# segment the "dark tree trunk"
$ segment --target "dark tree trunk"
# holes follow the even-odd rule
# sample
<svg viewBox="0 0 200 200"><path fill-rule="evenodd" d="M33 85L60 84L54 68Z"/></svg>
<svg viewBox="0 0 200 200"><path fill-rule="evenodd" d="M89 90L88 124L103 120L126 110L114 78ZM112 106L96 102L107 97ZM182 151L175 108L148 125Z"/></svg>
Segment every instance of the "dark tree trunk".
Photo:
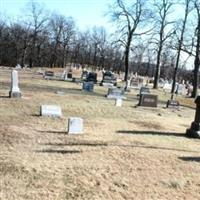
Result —
<svg viewBox="0 0 200 200"><path fill-rule="evenodd" d="M199 17L197 29L198 30L197 33L197 40L196 51L194 65L193 83L193 89L191 97L194 98L196 98L198 94L198 89L199 79L199 75L200 59L200 19Z"/></svg>

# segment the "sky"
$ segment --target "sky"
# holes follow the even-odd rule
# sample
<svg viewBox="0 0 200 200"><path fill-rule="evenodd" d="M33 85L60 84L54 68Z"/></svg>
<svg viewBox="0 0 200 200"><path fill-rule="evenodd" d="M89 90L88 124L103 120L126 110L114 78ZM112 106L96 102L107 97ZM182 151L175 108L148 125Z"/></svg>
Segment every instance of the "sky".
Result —
<svg viewBox="0 0 200 200"><path fill-rule="evenodd" d="M77 25L81 30L85 30L86 29L95 26L93 25L99 26L103 26L107 29L108 29L112 26L109 22L109 17L104 15L108 11L109 5L109 4L113 2L113 0L32 0L42 3L44 3L46 9L48 10L57 12L66 16L71 16L74 18ZM0 10L6 15L10 17L17 18L17 16L21 15L25 6L29 1L30 0L0 0Z"/></svg>

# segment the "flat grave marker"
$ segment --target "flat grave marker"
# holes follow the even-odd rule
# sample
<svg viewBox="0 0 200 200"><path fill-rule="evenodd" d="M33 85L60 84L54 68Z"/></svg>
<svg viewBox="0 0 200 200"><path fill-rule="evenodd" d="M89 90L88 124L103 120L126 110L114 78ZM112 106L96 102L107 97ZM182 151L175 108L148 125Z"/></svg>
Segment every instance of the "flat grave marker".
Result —
<svg viewBox="0 0 200 200"><path fill-rule="evenodd" d="M62 111L60 106L54 105L42 105L40 108L40 112L41 116L54 117L62 117Z"/></svg>

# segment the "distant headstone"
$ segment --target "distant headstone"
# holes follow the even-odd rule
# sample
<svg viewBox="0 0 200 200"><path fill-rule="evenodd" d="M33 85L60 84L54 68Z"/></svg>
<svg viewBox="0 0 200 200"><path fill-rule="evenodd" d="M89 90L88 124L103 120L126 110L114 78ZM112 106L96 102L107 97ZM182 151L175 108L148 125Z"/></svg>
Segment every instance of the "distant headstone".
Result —
<svg viewBox="0 0 200 200"><path fill-rule="evenodd" d="M44 78L48 80L48 79L52 79L54 75L54 72L52 71L45 71L44 76Z"/></svg>
<svg viewBox="0 0 200 200"><path fill-rule="evenodd" d="M41 117L42 116L57 117L62 117L62 112L60 106L54 105L42 105L40 108Z"/></svg>
<svg viewBox="0 0 200 200"><path fill-rule="evenodd" d="M19 98L21 97L21 93L18 85L18 72L16 70L12 70L11 75L11 88L9 93L9 97L12 98Z"/></svg>
<svg viewBox="0 0 200 200"><path fill-rule="evenodd" d="M89 92L93 92L94 87L94 83L92 82L83 82L83 86L82 89Z"/></svg>
<svg viewBox="0 0 200 200"><path fill-rule="evenodd" d="M140 90L140 95L145 94L150 94L150 89L147 87L141 87Z"/></svg>
<svg viewBox="0 0 200 200"><path fill-rule="evenodd" d="M15 67L15 69L22 69L21 65L19 64L18 63Z"/></svg>
<svg viewBox="0 0 200 200"><path fill-rule="evenodd" d="M72 72L68 72L67 74L67 78L70 79L72 79Z"/></svg>
<svg viewBox="0 0 200 200"><path fill-rule="evenodd" d="M97 83L97 73L93 72L89 72L87 75L86 81L88 82L92 82Z"/></svg>
<svg viewBox="0 0 200 200"><path fill-rule="evenodd" d="M65 69L61 75L61 79L64 80L66 80L67 76L66 75L67 73Z"/></svg>
<svg viewBox="0 0 200 200"><path fill-rule="evenodd" d="M82 118L74 117L70 117L68 120L68 134L83 134L83 120Z"/></svg>
<svg viewBox="0 0 200 200"><path fill-rule="evenodd" d="M139 89L139 80L138 79L132 78L130 83L130 87L133 89Z"/></svg>
<svg viewBox="0 0 200 200"><path fill-rule="evenodd" d="M103 73L103 78L100 84L102 86L116 86L117 84L117 77L110 71L106 71L104 72Z"/></svg>
<svg viewBox="0 0 200 200"><path fill-rule="evenodd" d="M120 98L116 98L115 103L116 108L117 107L121 107L122 105L122 99Z"/></svg>
<svg viewBox="0 0 200 200"><path fill-rule="evenodd" d="M157 95L149 94L142 94L140 95L139 106L150 107L157 107L158 100L158 96Z"/></svg>
<svg viewBox="0 0 200 200"><path fill-rule="evenodd" d="M186 136L194 138L199 138L200 140L200 96L198 96L195 101L196 105L196 109L195 118L191 125L191 128L189 129L187 129L186 134Z"/></svg>
<svg viewBox="0 0 200 200"><path fill-rule="evenodd" d="M168 108L179 109L179 102L176 100L168 100L167 103L166 107Z"/></svg>
<svg viewBox="0 0 200 200"><path fill-rule="evenodd" d="M116 88L108 88L107 98L115 98L113 99L122 98L120 99L125 98L124 95L125 92L124 89Z"/></svg>

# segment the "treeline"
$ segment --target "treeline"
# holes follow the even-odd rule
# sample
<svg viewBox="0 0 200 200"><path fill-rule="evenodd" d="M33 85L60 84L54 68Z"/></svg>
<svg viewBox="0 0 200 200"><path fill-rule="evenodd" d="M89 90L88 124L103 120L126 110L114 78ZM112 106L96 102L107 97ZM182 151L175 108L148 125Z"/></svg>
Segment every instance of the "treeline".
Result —
<svg viewBox="0 0 200 200"><path fill-rule="evenodd" d="M76 25L73 17L67 17L57 13L51 13L44 8L41 4L34 2L28 3L24 15L16 20L7 20L6 17L0 19L0 65L14 66L18 63L22 66L28 65L30 67L65 67L67 63L77 63L82 65L100 69L109 69L118 72L124 71L126 81L130 72L136 72L142 75L155 76L154 88L157 88L159 77L168 78L174 77L174 81L180 79L189 79L197 85L197 80L199 68L199 59L200 29L200 5L199 0L182 0L178 2L174 0L153 0L149 1L139 0L131 2L124 0L114 0L108 14L111 18L113 23L117 22L117 29L115 33L109 35L103 27L94 27L85 31L80 31ZM184 52L189 56L193 56L195 59L193 74L186 70L186 63L183 58L180 62L180 52ZM176 9L183 9L180 17L176 15Z"/></svg>
<svg viewBox="0 0 200 200"><path fill-rule="evenodd" d="M65 67L67 63L78 63L82 65L95 66L99 68L108 68L117 71L121 70L123 57L123 53L119 47L113 45L106 31L103 27L93 27L92 29L83 32L79 31L72 17L67 17L56 13L48 14L40 4L32 3L28 5L30 13L27 14L27 18L15 22L11 22L4 20L0 20L0 65L15 66L18 62L22 67L26 65L30 67Z"/></svg>

